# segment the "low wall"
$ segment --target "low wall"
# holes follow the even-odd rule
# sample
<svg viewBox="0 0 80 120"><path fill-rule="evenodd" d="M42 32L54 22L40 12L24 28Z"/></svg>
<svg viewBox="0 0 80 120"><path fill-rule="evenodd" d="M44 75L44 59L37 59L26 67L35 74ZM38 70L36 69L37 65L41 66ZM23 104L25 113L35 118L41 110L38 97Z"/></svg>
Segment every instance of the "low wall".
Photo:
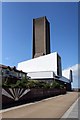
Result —
<svg viewBox="0 0 80 120"><path fill-rule="evenodd" d="M22 104L27 103L32 101L41 100L41 99L50 97L62 94L66 94L66 89L29 89L21 88L23 89L15 88L16 89L9 88L5 88L4 90L3 88L2 95L2 106L3 108L13 106Z"/></svg>

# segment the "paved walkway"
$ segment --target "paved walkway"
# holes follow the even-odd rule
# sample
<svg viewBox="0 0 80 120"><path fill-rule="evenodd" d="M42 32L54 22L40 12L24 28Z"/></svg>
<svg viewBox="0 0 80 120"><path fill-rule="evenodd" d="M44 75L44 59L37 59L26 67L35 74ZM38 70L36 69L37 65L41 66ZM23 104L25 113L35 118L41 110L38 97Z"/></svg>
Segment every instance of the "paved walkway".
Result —
<svg viewBox="0 0 80 120"><path fill-rule="evenodd" d="M76 100L78 97L78 93L76 92L70 92L65 95L61 95L57 96L47 99L41 101L36 103L34 103L27 105L28 104L24 105L20 105L22 106L12 108L5 110L2 111L2 118L61 118L64 114Z"/></svg>
<svg viewBox="0 0 80 120"><path fill-rule="evenodd" d="M72 105L66 112L62 117L63 118L76 118L80 119L80 113L79 115L80 111L80 96Z"/></svg>

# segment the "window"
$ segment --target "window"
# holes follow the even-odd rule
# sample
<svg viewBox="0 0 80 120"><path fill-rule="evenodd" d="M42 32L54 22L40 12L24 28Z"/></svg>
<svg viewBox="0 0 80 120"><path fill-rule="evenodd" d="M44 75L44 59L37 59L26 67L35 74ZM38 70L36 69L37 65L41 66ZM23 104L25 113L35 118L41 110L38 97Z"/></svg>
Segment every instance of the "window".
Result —
<svg viewBox="0 0 80 120"><path fill-rule="evenodd" d="M23 74L19 73L19 77L23 76L21 75Z"/></svg>
<svg viewBox="0 0 80 120"><path fill-rule="evenodd" d="M10 71L6 70L6 74L9 74L9 72Z"/></svg>
<svg viewBox="0 0 80 120"><path fill-rule="evenodd" d="M23 76L25 79L25 74L23 72Z"/></svg>

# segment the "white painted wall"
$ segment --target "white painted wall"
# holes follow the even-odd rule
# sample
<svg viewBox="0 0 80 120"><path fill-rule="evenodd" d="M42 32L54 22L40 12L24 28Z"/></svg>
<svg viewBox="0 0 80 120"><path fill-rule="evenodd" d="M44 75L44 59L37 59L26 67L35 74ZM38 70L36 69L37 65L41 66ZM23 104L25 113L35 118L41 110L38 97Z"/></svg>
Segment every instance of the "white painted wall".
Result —
<svg viewBox="0 0 80 120"><path fill-rule="evenodd" d="M72 70L73 80L72 84L72 88L80 88L80 64L75 64L77 65L74 65L63 70L62 72L63 76L66 76L64 77L69 78L69 71Z"/></svg>
<svg viewBox="0 0 80 120"><path fill-rule="evenodd" d="M70 75L70 69L67 69L62 71L62 75L69 79Z"/></svg>
<svg viewBox="0 0 80 120"><path fill-rule="evenodd" d="M18 64L18 68L16 69L21 70L28 73L28 72L32 72L45 71L54 71L54 72L57 76L57 52L55 52L44 56L42 56L29 60L19 63Z"/></svg>
<svg viewBox="0 0 80 120"><path fill-rule="evenodd" d="M30 75L31 79L49 79L47 78L51 79L49 78L55 78L54 73L53 71L41 71L39 72L29 72L28 75L29 77ZM65 81L64 82L70 83L70 80L62 76L63 77L57 78L61 81Z"/></svg>
<svg viewBox="0 0 80 120"><path fill-rule="evenodd" d="M31 77L31 79L41 79L46 78L44 79L49 78L54 78L56 74L57 77L57 52L55 52L44 56L42 56L38 57L33 59L18 63L18 65L17 69L20 70L21 70L28 73L27 75ZM70 79L64 78L67 77L63 74L63 76L62 75L59 79L60 81L69 82L67 83L71 82L68 80ZM66 77L62 77L64 76Z"/></svg>
<svg viewBox="0 0 80 120"><path fill-rule="evenodd" d="M53 72L51 71L41 71L43 72L39 71L41 72L29 72L28 75L29 77L30 75L31 79L44 79L45 77L45 79L49 78L53 78Z"/></svg>

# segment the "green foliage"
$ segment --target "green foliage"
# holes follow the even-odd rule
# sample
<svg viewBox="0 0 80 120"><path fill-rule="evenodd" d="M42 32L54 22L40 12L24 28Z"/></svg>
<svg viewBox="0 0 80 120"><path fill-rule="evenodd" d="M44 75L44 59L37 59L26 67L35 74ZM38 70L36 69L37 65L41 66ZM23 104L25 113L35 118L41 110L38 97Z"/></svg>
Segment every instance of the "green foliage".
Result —
<svg viewBox="0 0 80 120"><path fill-rule="evenodd" d="M10 86L4 83L3 85L2 83L2 86L3 88L8 87Z"/></svg>
<svg viewBox="0 0 80 120"><path fill-rule="evenodd" d="M14 83L10 82L7 80L2 84L2 87L5 87L10 88L8 87L13 88L25 88L27 83L27 79L21 79L23 80L18 80Z"/></svg>
<svg viewBox="0 0 80 120"><path fill-rule="evenodd" d="M36 86L35 81L34 80L30 80L29 82L28 80L26 87L31 88L35 88Z"/></svg>
<svg viewBox="0 0 80 120"><path fill-rule="evenodd" d="M55 80L51 82L47 82L36 80L31 80L24 79L20 80L17 80L15 84L8 82L8 80L5 81L3 85L2 83L2 87L13 88L46 88L44 89L55 88L60 89L64 88L64 86L56 81Z"/></svg>
<svg viewBox="0 0 80 120"><path fill-rule="evenodd" d="M44 83L44 88L48 89L49 87L50 89L50 83Z"/></svg>
<svg viewBox="0 0 80 120"><path fill-rule="evenodd" d="M0 84L0 87L2 87L2 84Z"/></svg>
<svg viewBox="0 0 80 120"><path fill-rule="evenodd" d="M60 84L60 89L63 89L64 87L64 85Z"/></svg>
<svg viewBox="0 0 80 120"><path fill-rule="evenodd" d="M54 80L50 85L50 88L60 88L60 83L58 83L58 82Z"/></svg>

